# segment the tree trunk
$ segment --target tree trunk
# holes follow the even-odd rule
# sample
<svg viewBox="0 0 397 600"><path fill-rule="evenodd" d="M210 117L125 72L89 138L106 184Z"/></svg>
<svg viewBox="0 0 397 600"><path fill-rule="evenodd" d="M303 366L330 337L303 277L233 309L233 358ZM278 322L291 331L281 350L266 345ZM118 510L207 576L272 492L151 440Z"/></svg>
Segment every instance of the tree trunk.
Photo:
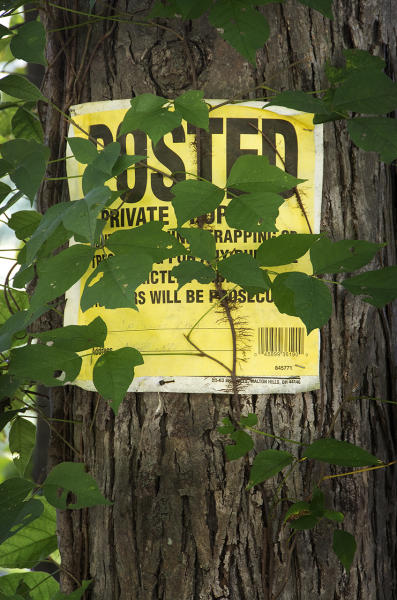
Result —
<svg viewBox="0 0 397 600"><path fill-rule="evenodd" d="M59 431L79 452L73 454L58 437L52 439L51 460L82 460L114 506L78 511L60 511L58 517L63 591L73 591L76 579L94 579L87 596L92 600L332 600L336 599L389 600L397 598L395 477L391 468L352 477L330 479L323 487L330 508L345 512L345 529L355 534L359 548L349 576L332 553L332 528L322 524L310 533L299 533L292 550L288 551L288 530L279 523L288 505L283 502L270 512L276 479L245 492L249 461L225 462L222 437L215 430L228 411L230 398L224 395L154 393L128 394L115 419L107 403L95 394L71 386L53 393L55 417L78 420L82 424L60 426ZM202 18L185 26L177 19L168 23L186 38L183 43L168 30L113 21L60 31L53 30L83 22L87 18L48 6L44 18L48 32L48 70L45 94L65 110L76 103L132 97L147 91L171 98L194 86L204 90L206 98L256 98L253 88L261 83L276 89L323 89L325 61L341 62L343 48L361 48L386 58L388 74L397 73L396 45L397 4L382 0L335 0L333 22L297 3L264 7L272 32L264 49L258 52L256 69L252 68ZM365 396L395 401L396 321L390 306L381 311L334 287L334 314L322 331L321 390L300 395L241 396L243 410L258 413L260 428L270 433L307 442L328 434L331 428L337 438L359 444L386 461L397 457L395 430L392 419L393 405L359 398ZM325 124L322 228L334 239L352 238L389 243L380 253L382 267L395 263L393 196L396 174L373 155L354 148L347 135L344 123ZM321 472L304 462L287 481L282 497L305 499ZM52 108L42 111L53 159L63 155L66 125ZM96 2L97 14L140 13L150 3L137 0ZM41 209L67 198L66 186L49 181L41 193ZM256 440L256 450L285 447L262 437ZM86 12L88 2L65 0L61 5ZM63 175L59 162L51 166L51 177Z"/></svg>

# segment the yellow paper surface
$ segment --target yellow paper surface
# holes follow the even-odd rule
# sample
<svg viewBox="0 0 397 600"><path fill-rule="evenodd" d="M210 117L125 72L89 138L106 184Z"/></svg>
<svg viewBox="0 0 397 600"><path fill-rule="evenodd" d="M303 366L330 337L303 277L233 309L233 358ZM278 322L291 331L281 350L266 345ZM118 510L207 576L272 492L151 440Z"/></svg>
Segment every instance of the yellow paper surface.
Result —
<svg viewBox="0 0 397 600"><path fill-rule="evenodd" d="M93 390L92 369L98 355L109 349L131 346L142 352L145 364L136 368L131 391L230 392L230 379L224 367L207 357L199 355L198 349L230 367L232 363L232 335L226 318L216 301L214 284L203 285L195 281L180 288L170 274L172 268L187 257L179 257L156 264L147 282L137 289L136 300L139 311L131 309L105 309L97 305L83 313L78 305L85 281L99 261L106 260L106 251L99 249L87 274L67 295L65 324L89 324L98 314L106 322L108 333L105 348L94 349L94 354L84 358L77 385ZM242 154L266 154L272 163L307 181L298 187L313 233L319 230L322 176L322 127L313 125L311 115L274 107L262 110L262 102L248 102L243 104L221 106L210 112L211 133L200 132L200 153L201 175L220 187L225 187L227 175L235 159ZM270 292L249 299L244 291L236 289L231 296L234 301L233 315L238 325L238 360L237 375L241 377L240 392L245 393L294 393L319 388L319 334L317 329L308 336L300 319L280 314L272 301ZM126 180L118 180L119 189L130 187L129 202L125 202L117 213L103 212L108 218L103 235L156 220L165 221L165 230L175 228L176 221L170 198L171 180L151 170L130 168ZM182 126L164 137L154 149L144 133L128 134L122 141L128 154L147 154L147 165L168 173L179 170L189 172L188 179L197 174L196 129L182 121ZM251 233L229 228L222 213L229 201L226 197L221 205L209 219L208 229L214 233L220 258L235 249L252 253L266 237L310 232L294 193L280 207L276 233ZM87 137L81 129L106 144L117 139L120 124L130 105L128 100L84 104L72 108L73 121L81 128L71 125L69 136ZM85 167L70 157L67 162L71 200L82 198L81 179ZM308 253L292 265L273 268L278 272L293 270L312 273ZM193 347L185 337L197 321L199 321L191 336ZM114 191L118 187L114 177L106 183ZM121 206L118 198L111 208ZM222 102L209 100L212 107ZM235 286L227 284L226 290Z"/></svg>

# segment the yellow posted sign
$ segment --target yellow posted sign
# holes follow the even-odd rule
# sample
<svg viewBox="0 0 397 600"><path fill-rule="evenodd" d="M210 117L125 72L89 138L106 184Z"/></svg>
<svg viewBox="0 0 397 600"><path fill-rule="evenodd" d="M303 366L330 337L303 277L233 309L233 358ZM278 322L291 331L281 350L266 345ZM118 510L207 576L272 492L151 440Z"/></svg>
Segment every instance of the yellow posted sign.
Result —
<svg viewBox="0 0 397 600"><path fill-rule="evenodd" d="M77 384L93 391L92 370L97 357L108 350L128 346L139 349L146 363L137 367L130 391L156 391L210 393L228 393L232 390L229 374L220 364L200 354L198 349L231 367L232 358L232 336L227 321L220 311L213 284L203 285L194 280L180 289L169 271L188 257L183 256L156 263L147 281L137 289L135 299L139 311L123 308L110 310L96 305L83 313L80 308L80 299L85 281L99 262L107 259L108 254L98 248L88 274L67 293L65 324L88 324L99 314L107 324L108 334L105 348L95 348L93 355L84 358ZM119 137L119 127L131 103L126 100L90 103L73 107L71 112L74 120L81 128L104 145L119 140L123 152L147 156L147 164L167 173L186 172L189 179L197 173L197 145L200 147L200 175L220 187L225 187L227 175L236 159L243 154L267 155L271 163L306 181L298 187L313 234L319 230L323 155L321 125L313 126L311 115L276 107L262 109L262 103L254 102L220 106L210 112L209 131L201 131L199 145L196 139L196 128L185 122L153 147L145 133L138 131ZM237 288L231 294L237 323L243 323L237 343L239 349L237 372L241 393L296 393L319 388L319 333L315 330L308 335L300 319L279 313L272 300L270 291L250 298L243 290ZM112 190L130 188L125 202L118 211L104 210L101 217L107 219L103 237L119 230L139 226L151 221L164 221L166 230L176 228L176 220L171 201L171 180L151 169L139 168L107 181ZM280 207L276 233L253 233L228 227L223 213L230 199L225 197L222 204L207 220L216 239L218 256L223 259L234 249L252 254L263 240L275 236L310 232L294 193ZM311 266L307 254L292 265L274 268L279 272L294 270L310 273ZM71 200L82 198L81 177L69 179ZM69 176L81 175L85 167L71 158L67 162ZM70 136L85 137L80 129L71 125ZM198 321L191 335L193 346L184 337ZM222 101L207 101L214 107ZM112 207L121 205L119 198Z"/></svg>

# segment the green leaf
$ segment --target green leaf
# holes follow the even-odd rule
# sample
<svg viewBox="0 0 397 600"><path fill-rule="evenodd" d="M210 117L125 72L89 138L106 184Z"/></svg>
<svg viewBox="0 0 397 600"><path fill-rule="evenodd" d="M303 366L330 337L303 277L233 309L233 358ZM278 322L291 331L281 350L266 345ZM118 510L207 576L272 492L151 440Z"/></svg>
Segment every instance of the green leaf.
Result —
<svg viewBox="0 0 397 600"><path fill-rule="evenodd" d="M267 266L277 266L291 263L302 256L321 238L321 234L284 234L264 241L258 248L256 252L256 259L260 265Z"/></svg>
<svg viewBox="0 0 397 600"><path fill-rule="evenodd" d="M383 114L388 113L396 109L397 105L397 83L394 82L382 72L374 69L372 70L355 70L350 73L340 86L336 89L333 100L333 110L338 111L347 110L360 113L373 114Z"/></svg>
<svg viewBox="0 0 397 600"><path fill-rule="evenodd" d="M237 284L251 294L262 292L270 288L270 281L266 272L262 271L255 260L251 255L243 253L239 253L230 256L218 262L218 269L222 276L226 278L227 280Z"/></svg>
<svg viewBox="0 0 397 600"><path fill-rule="evenodd" d="M32 482L19 477L15 477L7 480L0 485L0 544L17 533L17 532L42 514L43 507L41 503L34 500L24 501L26 497L32 490L34 486Z"/></svg>
<svg viewBox="0 0 397 600"><path fill-rule="evenodd" d="M168 102L165 98L148 93L137 96L131 100L131 108L127 112L121 125L120 135L136 130L136 129L144 131L150 138L154 145L167 133L179 126L181 122L181 115L178 111L172 112L162 107Z"/></svg>
<svg viewBox="0 0 397 600"><path fill-rule="evenodd" d="M37 335L42 342L53 342L54 347L75 352L78 352L96 347L103 347L107 334L107 328L105 323L101 317L96 317L92 322L87 325L71 325L43 332L39 332Z"/></svg>
<svg viewBox="0 0 397 600"><path fill-rule="evenodd" d="M56 518L55 509L47 503L45 499L41 497L37 497L37 501L41 502L44 508L43 513L17 533L0 545L0 567L11 568L30 568L46 557L57 549L56 524ZM4 578L0 577L0 581Z"/></svg>
<svg viewBox="0 0 397 600"><path fill-rule="evenodd" d="M122 231L118 231L109 236L106 241L106 245L111 251L121 255L143 254L152 257L153 262L161 262L165 259L187 254L185 247L169 233L162 231L164 223L160 221L151 221L141 226Z"/></svg>
<svg viewBox="0 0 397 600"><path fill-rule="evenodd" d="M198 258L201 258L209 262L213 261L216 257L216 243L212 232L199 228L192 228L180 228L176 231L189 243L190 249L190 254Z"/></svg>
<svg viewBox="0 0 397 600"><path fill-rule="evenodd" d="M9 435L9 443L10 451L13 456L13 460L14 464L21 476L23 476L31 458L35 446L36 432L36 427L29 421L23 418L17 417L12 424Z"/></svg>
<svg viewBox="0 0 397 600"><path fill-rule="evenodd" d="M133 155L121 154L117 159L112 169L112 176L116 176L120 174L133 165L137 163L146 159L147 157L143 155Z"/></svg>
<svg viewBox="0 0 397 600"><path fill-rule="evenodd" d="M344 517L343 513L337 511L325 510L324 513L324 517L334 522L343 522L344 518Z"/></svg>
<svg viewBox="0 0 397 600"><path fill-rule="evenodd" d="M365 295L363 301L380 308L393 300L397 297L397 266L391 266L377 270L369 271L343 281L342 285L354 295Z"/></svg>
<svg viewBox="0 0 397 600"><path fill-rule="evenodd" d="M0 80L0 90L15 98L31 101L43 100L46 101L46 99L35 85L22 76L15 74L10 74Z"/></svg>
<svg viewBox="0 0 397 600"><path fill-rule="evenodd" d="M62 202L50 207L43 216L39 225L26 245L26 255L25 260L27 264L30 264L36 256L38 252L47 241L62 223L63 217L66 211L70 210L71 206L71 202Z"/></svg>
<svg viewBox="0 0 397 600"><path fill-rule="evenodd" d="M335 530L333 537L333 549L336 555L346 570L349 571L355 555L357 545L354 536L347 532L339 530Z"/></svg>
<svg viewBox="0 0 397 600"><path fill-rule="evenodd" d="M76 354L72 352L52 346L37 344L33 344L22 348L12 349L10 357L9 372L20 378L30 380L38 381L49 387L59 385L63 385L76 379L81 367L82 359ZM64 376L62 380L53 375L60 370L64 372Z"/></svg>
<svg viewBox="0 0 397 600"><path fill-rule="evenodd" d="M89 164L93 162L98 156L98 152L94 144L89 140L79 137L71 137L66 139L67 140L73 155L77 161L83 164Z"/></svg>
<svg viewBox="0 0 397 600"><path fill-rule="evenodd" d="M386 66L385 61L381 58L377 56L372 55L368 52L363 50L357 49L343 49L342 51L346 61L346 69L349 70L357 69L368 70L373 69L383 71Z"/></svg>
<svg viewBox="0 0 397 600"><path fill-rule="evenodd" d="M53 506L59 509L78 509L100 505L111 505L112 503L105 498L99 490L98 486L94 478L85 471L85 465L81 463L67 462L62 462L54 467L47 477L43 485L43 493L49 503ZM73 494L73 501L69 498L69 494Z"/></svg>
<svg viewBox="0 0 397 600"><path fill-rule="evenodd" d="M177 218L178 227L180 227L187 221L191 219L211 212L219 206L224 197L224 190L208 182L193 180L186 180L178 183L172 186L171 190L174 196L171 201Z"/></svg>
<svg viewBox="0 0 397 600"><path fill-rule="evenodd" d="M312 495L312 499L310 503L310 510L312 514L316 517L322 517L325 509L324 504L324 495L322 491L316 486Z"/></svg>
<svg viewBox="0 0 397 600"><path fill-rule="evenodd" d="M99 264L87 280L81 299L81 309L85 311L92 306L97 303L107 308L136 308L134 293L137 287L146 281L152 268L153 261L152 257L147 254L141 252L132 255L124 254L111 257ZM100 279L96 281L98 275L102 275Z"/></svg>
<svg viewBox="0 0 397 600"><path fill-rule="evenodd" d="M378 117L358 118L350 119L347 124L349 133L353 141L358 147L368 151L378 152L382 161L389 163L397 158L397 121L393 119Z"/></svg>
<svg viewBox="0 0 397 600"><path fill-rule="evenodd" d="M326 17L333 20L332 6L333 0L299 0L302 4L318 11Z"/></svg>
<svg viewBox="0 0 397 600"><path fill-rule="evenodd" d="M280 193L289 190L305 180L297 179L275 166L269 164L267 156L243 155L236 160L231 169L227 182L227 188L235 188L249 193L262 192Z"/></svg>
<svg viewBox="0 0 397 600"><path fill-rule="evenodd" d="M230 419L226 417L222 419L223 426L218 427L217 430L220 434L227 435L228 435L234 431L234 426L230 420Z"/></svg>
<svg viewBox="0 0 397 600"><path fill-rule="evenodd" d="M0 181L0 202L4 202L2 201L10 194L12 190L11 187L4 183L5 182Z"/></svg>
<svg viewBox="0 0 397 600"><path fill-rule="evenodd" d="M12 206L23 196L22 192L19 191L14 194L13 195L0 209L0 215L3 214Z"/></svg>
<svg viewBox="0 0 397 600"><path fill-rule="evenodd" d="M226 458L230 461L235 460L244 456L254 447L254 443L250 435L243 431L236 431L230 434L230 439L236 443L233 445L227 445L225 448Z"/></svg>
<svg viewBox="0 0 397 600"><path fill-rule="evenodd" d="M232 45L241 55L245 57L254 65L256 64L256 50L262 48L269 36L270 32L268 23L264 16L253 8L251 4L246 3L239 0L219 0L216 4L211 7L209 18L212 25L217 28L223 30L221 33L222 37Z"/></svg>
<svg viewBox="0 0 397 600"><path fill-rule="evenodd" d="M257 415L253 413L250 413L246 416L242 416L240 419L240 425L243 427L253 427L258 424L258 419Z"/></svg>
<svg viewBox="0 0 397 600"><path fill-rule="evenodd" d="M90 190L84 198L73 202L71 208L63 215L63 224L66 229L84 240L93 244L96 238L97 226L97 217L100 212L109 201L111 197L111 193L108 187L97 187Z"/></svg>
<svg viewBox="0 0 397 600"><path fill-rule="evenodd" d="M291 528L291 529L300 530L307 530L312 529L317 525L318 521L318 519L313 515L305 515L303 516L290 522L289 524Z"/></svg>
<svg viewBox="0 0 397 600"><path fill-rule="evenodd" d="M178 290L186 284L195 279L202 284L207 284L215 280L216 276L215 272L211 267L207 266L200 262L192 261L185 261L171 269L171 275L178 280Z"/></svg>
<svg viewBox="0 0 397 600"><path fill-rule="evenodd" d="M83 193L86 195L92 190L101 186L108 180L113 177L112 172L115 165L119 157L121 148L119 142L112 142L99 152L96 157L85 169L82 180L82 185Z"/></svg>
<svg viewBox="0 0 397 600"><path fill-rule="evenodd" d="M200 90L189 90L174 100L175 109L181 114L183 119L188 122L191 123L197 127L208 130L209 122L208 105L203 100L204 92Z"/></svg>
<svg viewBox="0 0 397 600"><path fill-rule="evenodd" d="M363 449L347 442L329 438L317 440L307 447L304 453L303 457L314 459L331 464L352 467L359 467L371 465L379 465L380 461L374 456Z"/></svg>
<svg viewBox="0 0 397 600"><path fill-rule="evenodd" d="M77 281L81 278L86 271L94 254L94 249L84 245L73 245L58 254L41 260L37 264L38 282L34 293L31 299L31 308L34 309L62 295Z"/></svg>
<svg viewBox="0 0 397 600"><path fill-rule="evenodd" d="M119 407L126 394L129 386L134 378L134 368L144 362L141 354L134 348L127 347L112 351L108 351L97 359L93 371L93 382L100 395L111 402L111 407L116 415Z"/></svg>
<svg viewBox="0 0 397 600"><path fill-rule="evenodd" d="M328 108L324 102L310 94L297 90L299 91L284 91L271 98L266 107L274 105L281 106L309 113L328 113Z"/></svg>
<svg viewBox="0 0 397 600"><path fill-rule="evenodd" d="M149 16L150 18L157 17L171 17L175 15L180 15L184 20L197 18L207 10L211 4L211 0L168 0L166 4L163 4L161 0L157 0Z"/></svg>
<svg viewBox="0 0 397 600"><path fill-rule="evenodd" d="M16 33L12 38L10 44L10 49L14 57L21 59L27 62L36 63L46 65L47 63L44 54L46 40L44 26L38 21L30 21L24 23L18 28Z"/></svg>
<svg viewBox="0 0 397 600"><path fill-rule="evenodd" d="M11 346L14 335L25 330L28 325L38 318L42 314L47 311L47 308L40 307L36 311L28 310L19 311L10 316L8 320L0 327L0 352L9 349ZM22 343L20 339L18 343Z"/></svg>
<svg viewBox="0 0 397 600"><path fill-rule="evenodd" d="M42 215L36 211L24 210L13 213L8 222L9 227L14 230L16 237L20 240L30 237L37 228L41 220Z"/></svg>
<svg viewBox="0 0 397 600"><path fill-rule="evenodd" d="M33 140L42 143L43 141L43 131L40 122L36 116L29 111L22 107L20 107L12 117L12 127L14 138L21 138L29 140Z"/></svg>
<svg viewBox="0 0 397 600"><path fill-rule="evenodd" d="M92 580L83 580L82 582L82 586L75 590L75 591L68 594L65 594L61 592L57 592L55 596L51 597L51 600L80 600L85 592L91 584Z"/></svg>
<svg viewBox="0 0 397 600"><path fill-rule="evenodd" d="M309 513L310 513L310 508L308 503L303 501L299 501L299 502L294 503L287 511L284 518L283 523L285 523L292 518L295 518L300 515L305 515Z"/></svg>
<svg viewBox="0 0 397 600"><path fill-rule="evenodd" d="M1 148L2 156L9 164L11 168L9 173L12 180L21 192L23 192L33 202L37 191L45 174L46 166L51 151L48 147L33 140L15 139L2 144Z"/></svg>
<svg viewBox="0 0 397 600"><path fill-rule="evenodd" d="M349 272L360 268L370 262L378 251L385 244L377 244L360 240L345 240L333 242L323 235L310 249L310 256L313 267L314 274Z"/></svg>
<svg viewBox="0 0 397 600"><path fill-rule="evenodd" d="M289 272L280 274L276 277L272 285L272 294L274 302L278 310L282 313L298 317L302 320L306 327L308 335L314 329L322 327L330 318L332 311L332 301L330 292L327 286L321 281L300 272Z"/></svg>
<svg viewBox="0 0 397 600"><path fill-rule="evenodd" d="M259 452L255 458L251 469L249 483L246 489L250 489L254 486L278 474L283 469L290 464L291 464L294 458L291 454L285 451L274 450L270 449Z"/></svg>
<svg viewBox="0 0 397 600"><path fill-rule="evenodd" d="M12 378L7 374L3 374L5 375L0 375L0 401L4 398L11 398L19 386L19 381ZM18 414L24 411L14 410L8 410L0 413L0 431L2 431L7 424Z"/></svg>
<svg viewBox="0 0 397 600"><path fill-rule="evenodd" d="M244 194L232 199L225 211L225 217L228 225L234 228L257 232L261 231L266 232L273 232L277 231L275 223L279 213L279 207L284 203L284 199L280 196L276 194L266 192L262 193Z"/></svg>
<svg viewBox="0 0 397 600"><path fill-rule="evenodd" d="M20 583L21 582L26 585L29 591L29 595L25 593L21 593L22 600L26 600L30 599L35 600L53 600L54 596L59 588L59 585L53 577L49 577L48 573L39 571L33 572L26 571L28 572L11 573L0 577L0 599L1 597L1 593L7 594L7 599L9 594L13 594L12 598L19 598L15 594Z"/></svg>

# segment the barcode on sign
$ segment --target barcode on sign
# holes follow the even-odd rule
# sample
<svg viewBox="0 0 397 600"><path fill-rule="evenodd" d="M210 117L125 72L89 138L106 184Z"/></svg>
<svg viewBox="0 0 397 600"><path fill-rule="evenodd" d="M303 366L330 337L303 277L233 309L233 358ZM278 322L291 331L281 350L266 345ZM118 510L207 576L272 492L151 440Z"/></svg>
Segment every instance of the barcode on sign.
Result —
<svg viewBox="0 0 397 600"><path fill-rule="evenodd" d="M304 354L304 345L305 329L297 327L260 327L258 330L258 354L273 353L285 352L289 353L300 354Z"/></svg>

